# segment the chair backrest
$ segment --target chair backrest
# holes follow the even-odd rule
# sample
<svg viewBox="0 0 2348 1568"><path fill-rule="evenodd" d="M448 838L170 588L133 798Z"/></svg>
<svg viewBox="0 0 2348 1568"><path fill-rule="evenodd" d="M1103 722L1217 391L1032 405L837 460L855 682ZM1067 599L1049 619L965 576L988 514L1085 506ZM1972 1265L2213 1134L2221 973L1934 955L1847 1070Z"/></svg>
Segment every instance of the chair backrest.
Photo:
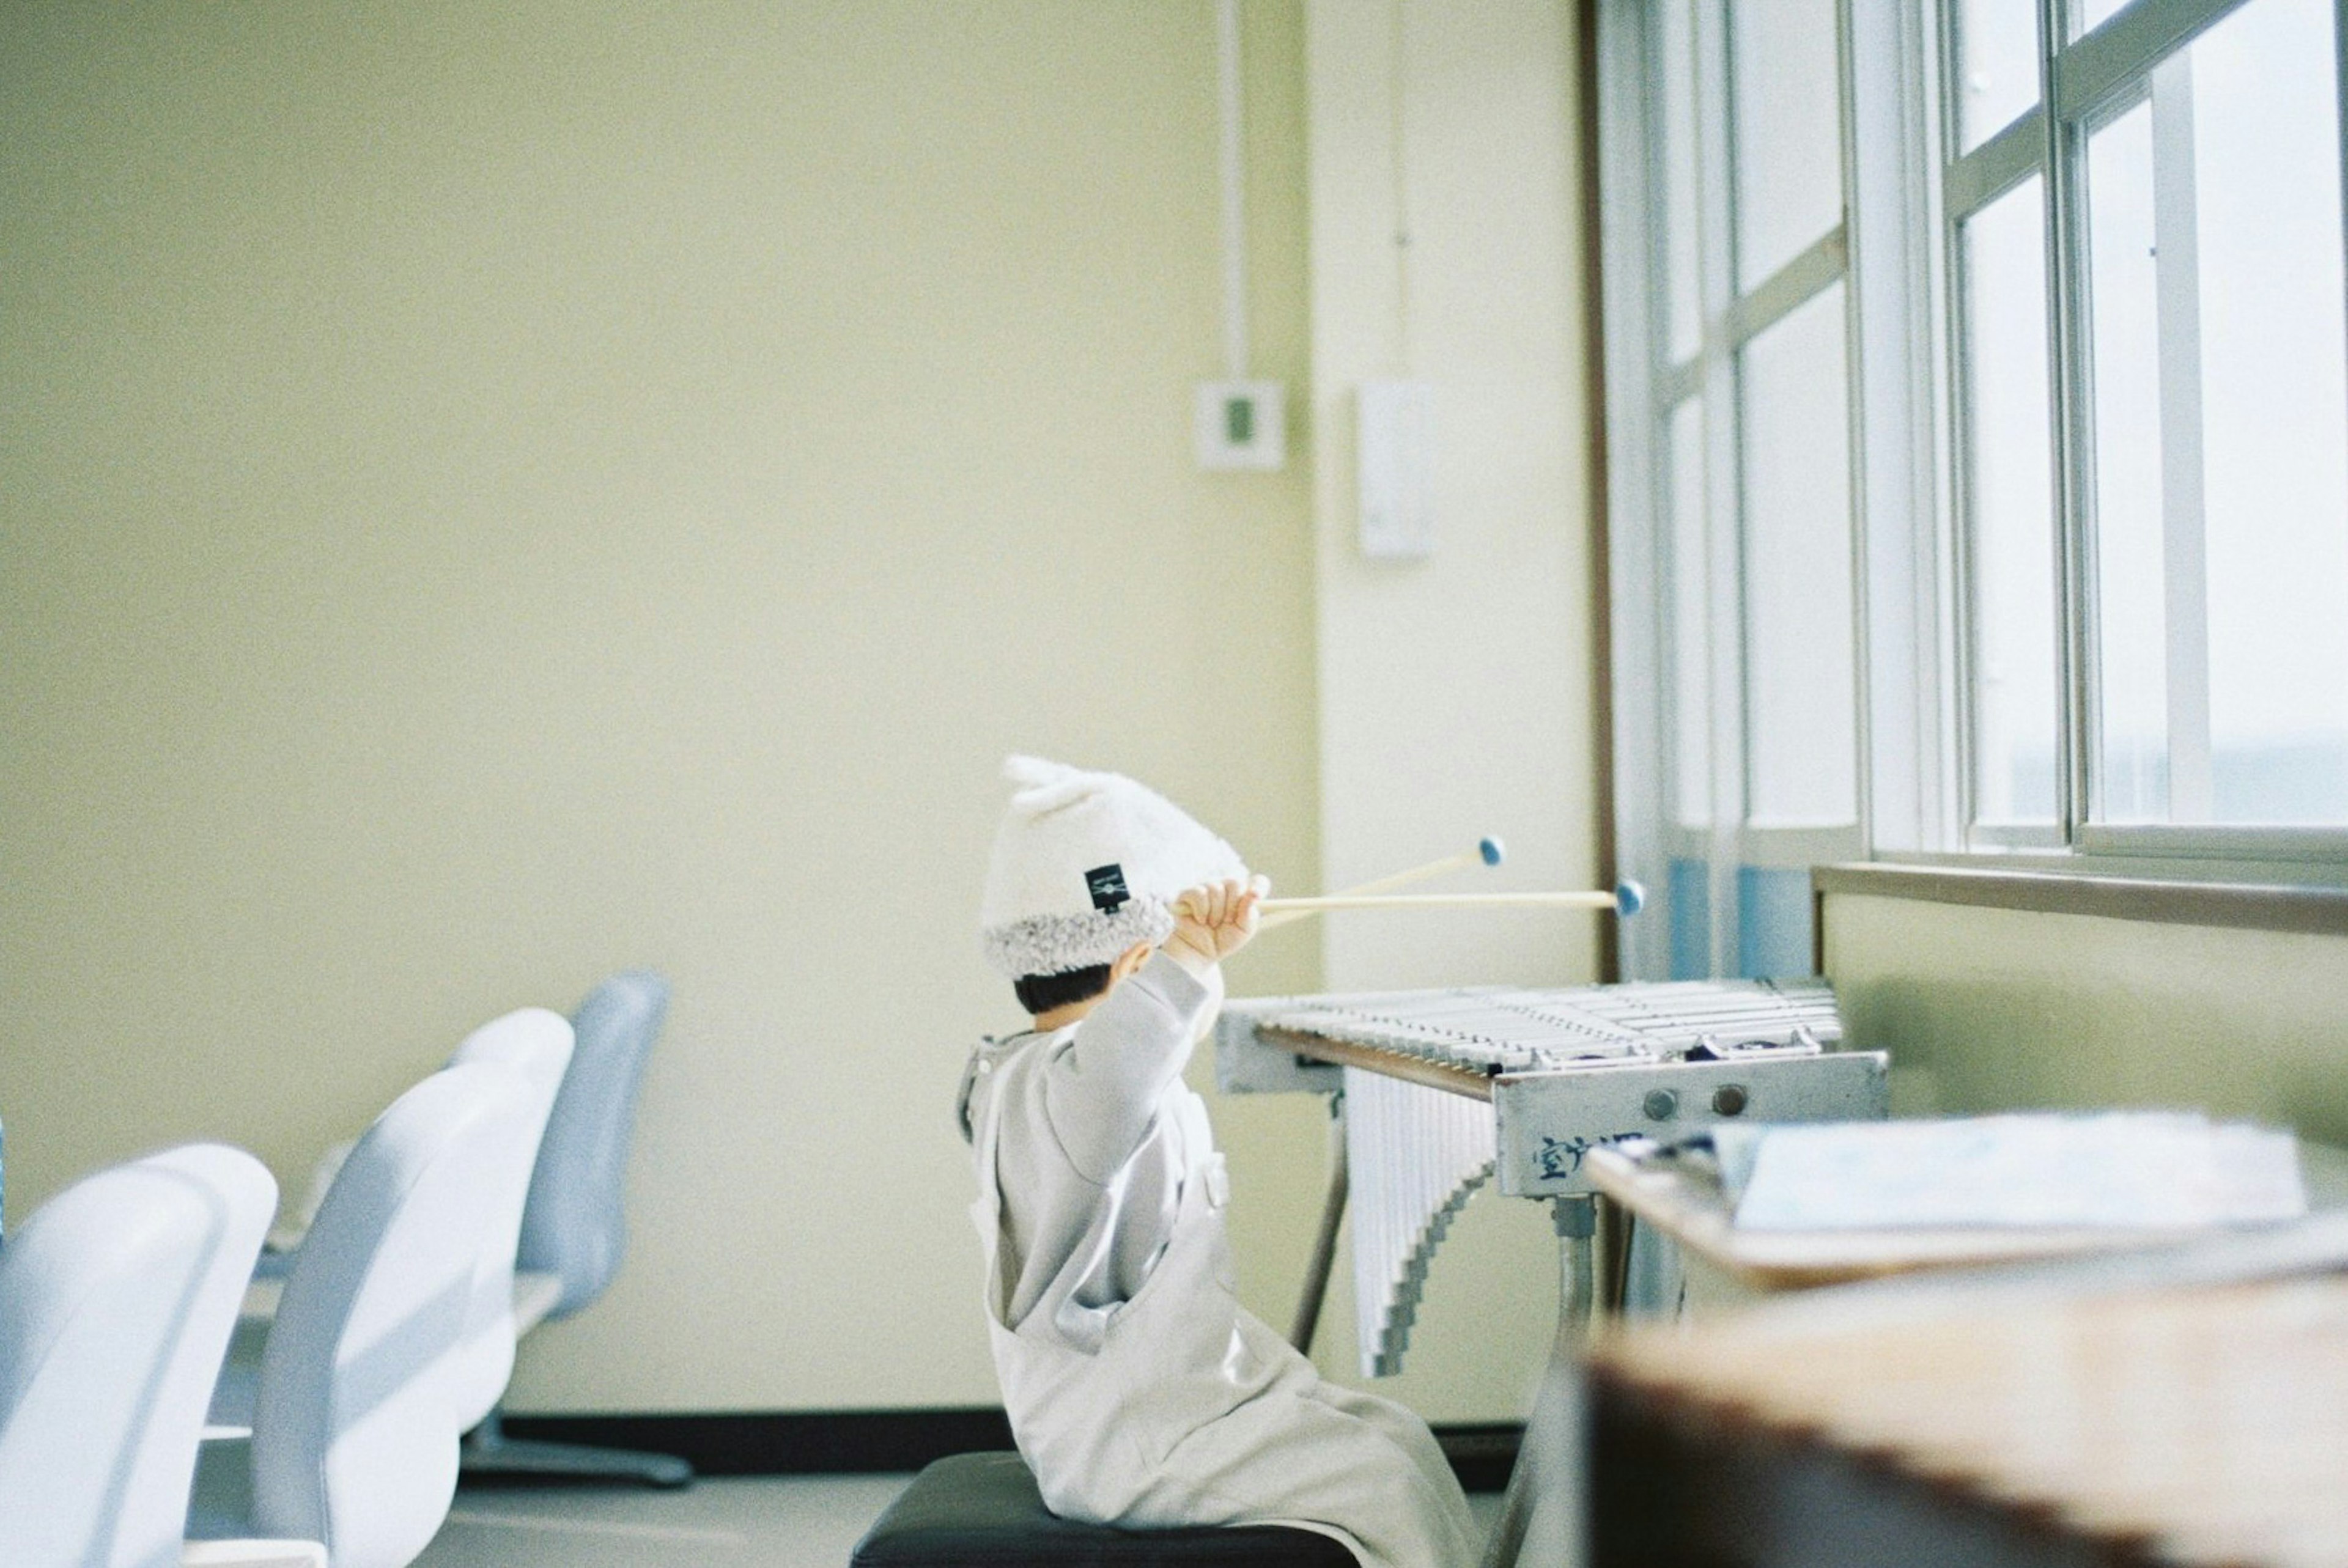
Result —
<svg viewBox="0 0 2348 1568"><path fill-rule="evenodd" d="M293 1266L262 1358L252 1445L252 1522L257 1535L322 1542L336 1568L405 1568L438 1531L454 1491L458 1464L458 1354L489 1214L481 1200L529 1127L533 1090L515 1067L481 1061L451 1067L427 1078L396 1099L361 1138L329 1190Z"/></svg>
<svg viewBox="0 0 2348 1568"><path fill-rule="evenodd" d="M450 1066L480 1061L500 1062L518 1070L530 1087L530 1116L526 1126L480 1199L489 1211L458 1358L456 1376L459 1426L469 1428L486 1417L501 1398L513 1368L516 1337L512 1308L514 1270L524 1207L548 1117L574 1050L571 1023L550 1009L530 1007L503 1016L472 1032L451 1057Z"/></svg>
<svg viewBox="0 0 2348 1568"><path fill-rule="evenodd" d="M277 1196L271 1174L249 1154L220 1145L191 1145L106 1170L74 1184L45 1204L0 1252L0 1542L11 1568L177 1568L204 1410Z"/></svg>
<svg viewBox="0 0 2348 1568"><path fill-rule="evenodd" d="M669 984L656 973L629 970L608 979L588 995L574 1016L576 1049L547 1126L524 1213L520 1250L520 1267L560 1276L562 1293L551 1316L568 1316L599 1297L618 1271L625 1246L624 1180L642 1067L665 1016Z"/></svg>

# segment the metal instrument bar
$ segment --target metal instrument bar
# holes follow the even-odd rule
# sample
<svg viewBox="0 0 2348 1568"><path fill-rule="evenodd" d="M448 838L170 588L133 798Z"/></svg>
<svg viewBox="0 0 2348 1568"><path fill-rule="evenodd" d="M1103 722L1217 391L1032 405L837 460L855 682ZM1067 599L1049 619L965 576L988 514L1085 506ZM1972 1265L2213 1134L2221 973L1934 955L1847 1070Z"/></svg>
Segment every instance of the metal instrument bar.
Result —
<svg viewBox="0 0 2348 1568"><path fill-rule="evenodd" d="M1479 1071L1375 1047L1352 1043L1283 1027L1264 1026L1257 1030L1258 1036L1298 1055L1333 1065L1350 1065L1400 1080L1486 1102L1495 1098L1490 1076Z"/></svg>

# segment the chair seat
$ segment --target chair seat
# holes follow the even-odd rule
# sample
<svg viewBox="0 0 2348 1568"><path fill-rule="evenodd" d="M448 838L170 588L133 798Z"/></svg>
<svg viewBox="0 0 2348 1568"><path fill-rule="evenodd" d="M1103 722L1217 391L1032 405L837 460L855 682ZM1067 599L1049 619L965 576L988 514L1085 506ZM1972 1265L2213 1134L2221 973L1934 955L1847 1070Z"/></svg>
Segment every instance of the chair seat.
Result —
<svg viewBox="0 0 2348 1568"><path fill-rule="evenodd" d="M1066 1521L1049 1512L1021 1456L1012 1451L954 1455L929 1465L875 1523L852 1553L850 1568L1358 1568L1354 1557L1341 1542L1313 1532L1279 1526L1210 1527L1130 1531Z"/></svg>

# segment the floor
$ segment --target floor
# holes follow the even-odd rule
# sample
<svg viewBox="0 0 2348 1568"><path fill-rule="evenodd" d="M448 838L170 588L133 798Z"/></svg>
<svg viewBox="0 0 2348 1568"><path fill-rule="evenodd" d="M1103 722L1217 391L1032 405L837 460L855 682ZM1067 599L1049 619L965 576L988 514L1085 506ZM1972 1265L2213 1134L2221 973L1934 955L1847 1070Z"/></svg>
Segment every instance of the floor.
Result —
<svg viewBox="0 0 2348 1568"><path fill-rule="evenodd" d="M705 1479L680 1491L570 1486L475 1489L460 1491L442 1531L415 1568L642 1568L707 1564L716 1568L844 1568L853 1544L909 1480L908 1476L847 1476Z"/></svg>
<svg viewBox="0 0 2348 1568"><path fill-rule="evenodd" d="M908 1481L903 1475L705 1479L684 1491L566 1487L465 1490L459 1493L443 1532L417 1561L416 1568L844 1568L853 1543ZM1488 1523L1501 1505L1498 1492L1470 1495L1480 1522Z"/></svg>

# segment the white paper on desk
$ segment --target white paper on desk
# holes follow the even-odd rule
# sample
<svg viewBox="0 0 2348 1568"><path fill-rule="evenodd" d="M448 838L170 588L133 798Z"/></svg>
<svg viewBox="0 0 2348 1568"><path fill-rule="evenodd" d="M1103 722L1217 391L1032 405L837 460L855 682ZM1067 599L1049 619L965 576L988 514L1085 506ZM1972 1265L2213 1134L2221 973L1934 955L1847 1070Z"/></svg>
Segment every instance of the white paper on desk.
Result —
<svg viewBox="0 0 2348 1568"><path fill-rule="evenodd" d="M2089 1114L2016 1114L1969 1119L1736 1128L1720 1152L1724 1173L1746 1173L1730 1184L1739 1229L1776 1231L1962 1227L2173 1229L2290 1219L2307 1211L2293 1135L2243 1124L2218 1124L2185 1112L2112 1112Z"/></svg>

